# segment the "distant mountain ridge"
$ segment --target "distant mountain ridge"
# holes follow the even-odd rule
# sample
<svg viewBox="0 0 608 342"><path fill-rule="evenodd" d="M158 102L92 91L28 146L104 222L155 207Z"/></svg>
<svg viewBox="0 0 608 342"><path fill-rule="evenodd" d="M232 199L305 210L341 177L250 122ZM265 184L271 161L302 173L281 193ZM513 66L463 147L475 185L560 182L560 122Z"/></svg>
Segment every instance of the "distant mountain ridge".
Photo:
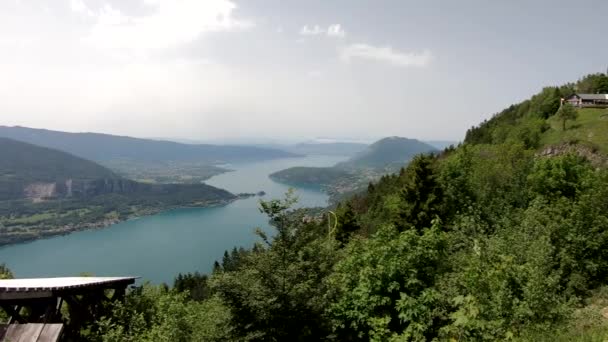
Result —
<svg viewBox="0 0 608 342"><path fill-rule="evenodd" d="M127 159L150 162L161 161L194 161L214 163L253 161L291 157L298 155L283 150L256 147L200 144L184 144L175 142L128 137L97 133L72 133L15 126L16 127L0 126L0 136L62 151L87 159L99 162L122 159Z"/></svg>
<svg viewBox="0 0 608 342"><path fill-rule="evenodd" d="M0 179L5 179L42 182L43 181L55 181L59 179L79 179L83 180L100 179L115 179L119 178L114 172L94 162L73 155L68 153L45 147L35 145L8 138L0 137Z"/></svg>
<svg viewBox="0 0 608 342"><path fill-rule="evenodd" d="M111 193L132 196L165 195L175 193L185 192L206 200L218 200L235 198L229 192L203 184L190 185L168 184L145 184L122 178L110 170L91 161L60 151L23 142L7 138L0 137L0 200L12 200L23 199L42 200L48 198L87 198Z"/></svg>
<svg viewBox="0 0 608 342"><path fill-rule="evenodd" d="M348 156L352 156L364 150L369 145L360 143L338 142L329 142L327 143L301 143L283 148L286 151L299 154L314 155L327 155Z"/></svg>

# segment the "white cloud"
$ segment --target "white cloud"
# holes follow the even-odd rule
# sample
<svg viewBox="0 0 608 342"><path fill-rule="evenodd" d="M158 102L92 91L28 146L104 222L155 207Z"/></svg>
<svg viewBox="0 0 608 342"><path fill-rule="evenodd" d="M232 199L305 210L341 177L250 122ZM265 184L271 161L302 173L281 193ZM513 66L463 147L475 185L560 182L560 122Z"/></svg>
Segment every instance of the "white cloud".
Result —
<svg viewBox="0 0 608 342"><path fill-rule="evenodd" d="M308 25L304 25L300 30L300 35L317 35L324 34L325 32L325 30L320 27L321 26L316 25L313 27L311 26L310 28Z"/></svg>
<svg viewBox="0 0 608 342"><path fill-rule="evenodd" d="M130 16L107 4L94 13L96 21L85 41L91 45L100 48L136 49L152 49L165 48L193 41L202 34L210 32L239 30L252 27L253 23L236 19L233 13L237 6L232 1L226 0L143 0L155 10L150 14L145 16ZM72 10L83 12L87 8L81 0L72 0Z"/></svg>
<svg viewBox="0 0 608 342"><path fill-rule="evenodd" d="M326 29L318 25L311 26L305 25L300 29L299 33L300 35L309 36L326 35L329 37L340 38L344 38L346 35L346 31L342 28L340 24L332 24Z"/></svg>
<svg viewBox="0 0 608 342"><path fill-rule="evenodd" d="M428 49L421 52L410 52L406 53L395 50L391 46L382 47L378 47L366 44L353 44L341 50L340 58L344 62L349 63L354 59L358 59L369 60L387 63L395 66L404 67L425 67L432 61L432 54Z"/></svg>
<svg viewBox="0 0 608 342"><path fill-rule="evenodd" d="M334 25L330 25L327 30L327 35L331 37L344 38L346 35L346 31L342 28L340 24L332 24Z"/></svg>
<svg viewBox="0 0 608 342"><path fill-rule="evenodd" d="M83 1L84 0L70 0L70 7L72 11L77 13L84 14L91 16L95 15L94 14L90 9Z"/></svg>

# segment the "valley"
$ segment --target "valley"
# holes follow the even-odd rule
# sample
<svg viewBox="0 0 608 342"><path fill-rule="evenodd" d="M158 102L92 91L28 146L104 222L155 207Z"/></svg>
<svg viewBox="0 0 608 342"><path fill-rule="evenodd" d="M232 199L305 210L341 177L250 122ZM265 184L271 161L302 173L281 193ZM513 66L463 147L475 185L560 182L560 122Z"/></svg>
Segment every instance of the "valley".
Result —
<svg viewBox="0 0 608 342"><path fill-rule="evenodd" d="M345 157L327 156L310 156L305 158L289 158L263 162L249 162L229 165L234 171L215 176L207 180L208 185L235 193L253 194L261 190L266 191L263 196L247 196L218 205L201 207L159 208L135 214L132 218L120 222L111 215L107 222L100 221L99 227L81 227L85 230L75 229L69 234L59 231L54 235L45 235L43 239L0 247L0 260L8 264L17 277L64 276L88 272L98 275L136 274L155 283L171 283L177 272L211 271L213 262L221 258L223 252L236 246L249 247L256 239L253 231L256 226L268 232L272 231L267 219L259 210L259 200L282 197L292 186L272 181L267 175L278 170L296 165L327 166L343 161ZM316 187L302 186L296 188L298 207L327 207L328 196ZM48 212L38 211L20 219L14 218L17 223L33 227L33 222L22 222L42 220L52 227L59 227L49 223L53 220ZM63 208L60 215L68 214L85 218L97 209L91 206L83 209L69 209ZM38 229L32 228L32 232L40 233Z"/></svg>

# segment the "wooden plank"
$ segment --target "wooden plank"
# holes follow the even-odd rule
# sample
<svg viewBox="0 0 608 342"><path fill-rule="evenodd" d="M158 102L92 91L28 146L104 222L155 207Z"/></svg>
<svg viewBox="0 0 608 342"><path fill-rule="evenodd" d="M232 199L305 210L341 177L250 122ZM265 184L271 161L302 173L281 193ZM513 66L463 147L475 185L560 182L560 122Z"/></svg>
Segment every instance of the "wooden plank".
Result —
<svg viewBox="0 0 608 342"><path fill-rule="evenodd" d="M20 342L35 342L38 338L44 326L44 324L25 324L25 330L22 334L17 341Z"/></svg>
<svg viewBox="0 0 608 342"><path fill-rule="evenodd" d="M7 324L1 324L0 327L0 341L5 341L4 337L6 336L7 331L9 327L9 325Z"/></svg>
<svg viewBox="0 0 608 342"><path fill-rule="evenodd" d="M2 341L3 342L35 342L37 341L44 326L44 324L10 324Z"/></svg>
<svg viewBox="0 0 608 342"><path fill-rule="evenodd" d="M45 325L37 341L35 342L56 342L58 341L60 336L63 329L63 324L45 324Z"/></svg>

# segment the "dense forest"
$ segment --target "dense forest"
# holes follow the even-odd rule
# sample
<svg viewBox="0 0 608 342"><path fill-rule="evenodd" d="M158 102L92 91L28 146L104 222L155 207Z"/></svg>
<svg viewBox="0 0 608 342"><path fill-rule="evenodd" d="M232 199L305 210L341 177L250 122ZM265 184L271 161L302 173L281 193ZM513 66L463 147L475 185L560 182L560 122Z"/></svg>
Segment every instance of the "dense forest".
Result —
<svg viewBox="0 0 608 342"><path fill-rule="evenodd" d="M116 304L105 318L82 331L83 338L92 341L438 341L481 341L504 340L527 341L602 341L608 334L608 324L602 313L608 302L608 172L602 159L605 147L596 140L579 141L568 138L568 132L583 129L582 117L594 115L594 128L602 127L605 136L608 132L605 110L577 111L563 120L559 100L573 91L605 91L607 75L590 75L571 85L547 88L530 99L512 106L468 132L464 143L437 153L418 155L402 170L369 185L366 192L342 202L332 212L321 215L291 209L297 198L289 192L284 199L261 202L261 208L275 228L273 237L258 231L260 239L254 246L227 251L214 267L212 274L179 274L171 286L142 285L128 293L125 303ZM549 144L566 145L573 148L551 148Z"/></svg>

